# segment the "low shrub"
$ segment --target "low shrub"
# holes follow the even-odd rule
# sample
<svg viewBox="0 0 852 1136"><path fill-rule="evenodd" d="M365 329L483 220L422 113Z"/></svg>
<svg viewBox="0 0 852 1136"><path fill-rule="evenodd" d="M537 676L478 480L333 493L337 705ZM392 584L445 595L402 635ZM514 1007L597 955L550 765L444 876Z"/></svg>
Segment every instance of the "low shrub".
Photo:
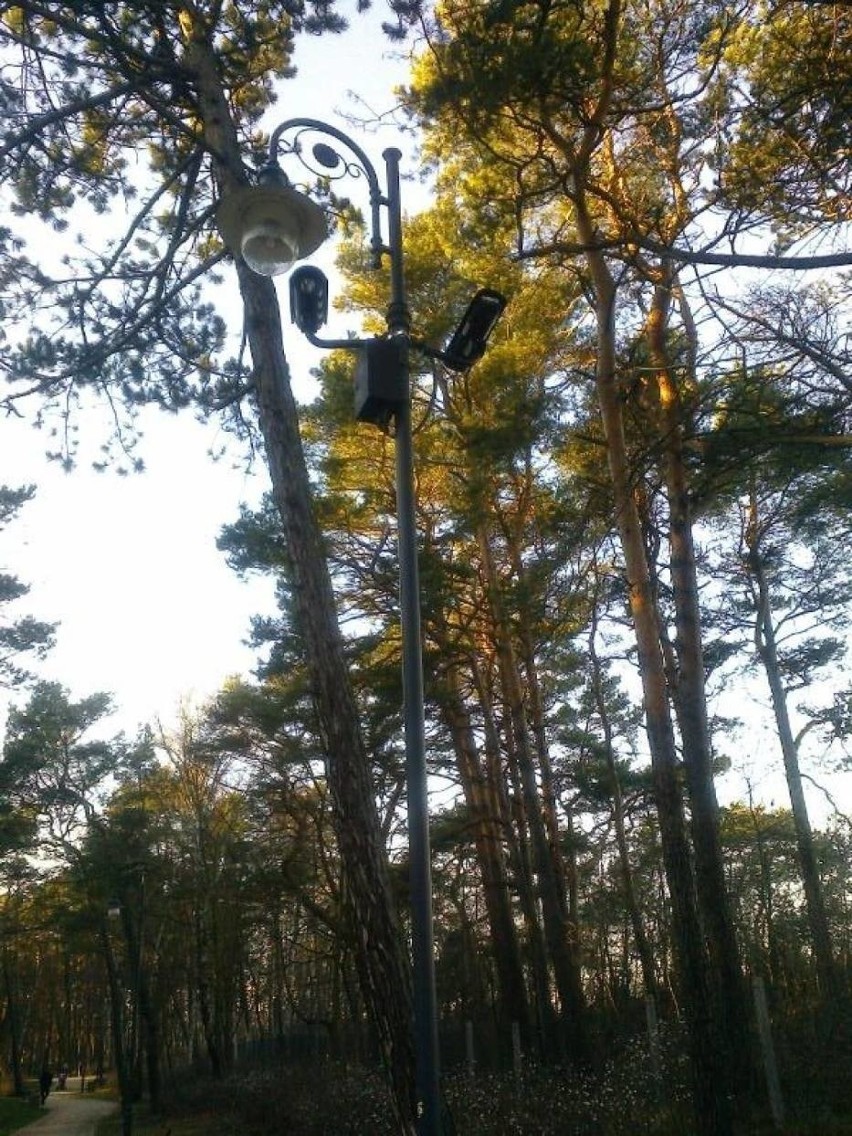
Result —
<svg viewBox="0 0 852 1136"><path fill-rule="evenodd" d="M444 1097L448 1115L447 1133L455 1129L459 1136L663 1136L669 1132L683 1136L689 1129L684 1069L675 1053L666 1063L665 1093L653 1077L644 1048L640 1043L622 1052L597 1075L582 1076L564 1067L527 1064L521 1074L456 1071L444 1079ZM264 1136L274 1130L301 1136L397 1136L387 1087L380 1071L328 1061L315 1065L288 1065L244 1072L201 1090L188 1085L171 1107L176 1111L203 1107L217 1114L221 1124L239 1121L241 1136Z"/></svg>

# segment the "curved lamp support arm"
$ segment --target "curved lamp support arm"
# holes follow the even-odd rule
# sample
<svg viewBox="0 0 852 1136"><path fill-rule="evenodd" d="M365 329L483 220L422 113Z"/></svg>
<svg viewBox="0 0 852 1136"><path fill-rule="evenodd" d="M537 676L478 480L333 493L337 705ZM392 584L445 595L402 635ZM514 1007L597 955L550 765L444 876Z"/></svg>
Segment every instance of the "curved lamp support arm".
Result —
<svg viewBox="0 0 852 1136"><path fill-rule="evenodd" d="M382 240L380 211L382 205L389 205L388 199L382 194L376 170L369 158L359 145L334 126L309 117L296 117L279 124L269 138L268 163L274 167L278 167L278 154L283 135L291 131L311 131L330 137L354 155L357 164L353 167L333 147L321 144L314 147L313 153L318 163L326 169L335 170L341 162L345 168L336 176L344 176L347 172L360 171L366 177L369 193L371 220L370 244L377 267L383 252L387 252L393 257L393 250ZM290 148L290 152L298 155L298 140Z"/></svg>

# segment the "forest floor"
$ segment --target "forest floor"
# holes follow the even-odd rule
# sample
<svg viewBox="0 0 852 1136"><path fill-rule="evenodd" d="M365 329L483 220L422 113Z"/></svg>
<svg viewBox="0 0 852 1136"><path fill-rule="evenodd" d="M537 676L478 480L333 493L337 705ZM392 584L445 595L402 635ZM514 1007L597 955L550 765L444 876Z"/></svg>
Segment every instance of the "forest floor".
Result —
<svg viewBox="0 0 852 1136"><path fill-rule="evenodd" d="M337 1098L331 1112L325 1107L327 1096L336 1097L332 1083L323 1079L323 1091L318 1094L315 1074L306 1083L297 1078L265 1081L262 1108L251 1076L244 1076L226 1086L203 1079L186 1083L160 1116L151 1116L144 1102L133 1106L133 1136L242 1136L279 1130L297 1136L384 1136L394 1131L386 1108L363 1107L369 1102L354 1095L346 1104ZM622 1097L622 1118L599 1119L597 1123L576 1116L574 1122L542 1119L535 1104L544 1098L552 1113L558 1092L536 1092L532 1098L515 1102L511 1115L497 1107L494 1082L490 1083L490 1108L463 1096L454 1102L458 1136L504 1136L508 1132L525 1136L623 1136L690 1136L691 1126L671 1117L645 1115L637 1101ZM109 1088L95 1095L79 1093L79 1084L68 1083L71 1091L51 1093L44 1111L21 1099L0 1098L0 1136L121 1136L121 1119L116 1099L109 1099ZM770 1123L738 1126L738 1136L852 1136L852 1116L816 1117L807 1109L798 1120L779 1130Z"/></svg>
<svg viewBox="0 0 852 1136"><path fill-rule="evenodd" d="M264 1094L264 1104L260 1103L253 1089L251 1076L224 1086L204 1081L184 1086L179 1099L174 1099L158 1117L151 1116L143 1102L134 1107L133 1136L263 1136L273 1131L295 1136L391 1136L396 1131L384 1100L368 1101L372 1094L366 1085L366 1097L352 1094L346 1102L335 1093L332 1082L312 1076L310 1085L291 1079ZM487 1104L480 1099L453 1099L455 1124L448 1124L447 1133L463 1136L609 1136L694 1136L692 1125L677 1116L646 1113L638 1103L625 1096L620 1117L592 1121L588 1116L548 1120L542 1113L541 1102L552 1111L558 1093L544 1091L534 1100L518 1101L511 1112L499 1106L494 1093ZM852 1117L843 1114L827 1117L800 1111L799 1118L778 1129L769 1119L751 1124L741 1121L736 1128L737 1136L852 1136ZM99 1124L96 1136L121 1136L120 1118L117 1112Z"/></svg>

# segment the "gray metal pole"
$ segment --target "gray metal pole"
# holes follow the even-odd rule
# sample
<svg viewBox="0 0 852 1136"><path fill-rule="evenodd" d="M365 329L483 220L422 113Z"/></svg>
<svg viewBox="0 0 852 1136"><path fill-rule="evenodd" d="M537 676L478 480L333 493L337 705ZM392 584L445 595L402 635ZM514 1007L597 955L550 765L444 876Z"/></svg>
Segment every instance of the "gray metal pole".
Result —
<svg viewBox="0 0 852 1136"><path fill-rule="evenodd" d="M419 1136L441 1136L440 1073L434 957L428 793L425 739L422 649L413 456L407 344L403 356L401 381L407 394L396 417L395 445L402 642L402 664L407 782L415 1028ZM391 300L387 316L389 334L408 339L409 321L404 279L399 176L400 150L385 150L388 191L389 245L391 264Z"/></svg>

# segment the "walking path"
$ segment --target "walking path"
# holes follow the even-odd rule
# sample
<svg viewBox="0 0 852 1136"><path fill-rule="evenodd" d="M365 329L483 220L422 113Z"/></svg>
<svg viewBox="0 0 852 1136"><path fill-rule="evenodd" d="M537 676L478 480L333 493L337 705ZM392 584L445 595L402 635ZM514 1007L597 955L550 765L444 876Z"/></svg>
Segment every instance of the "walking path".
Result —
<svg viewBox="0 0 852 1136"><path fill-rule="evenodd" d="M92 1098L79 1092L79 1078L68 1078L68 1089L62 1091L54 1090L49 1094L43 1115L37 1120L17 1130L16 1136L94 1136L96 1122L118 1109L116 1103Z"/></svg>

